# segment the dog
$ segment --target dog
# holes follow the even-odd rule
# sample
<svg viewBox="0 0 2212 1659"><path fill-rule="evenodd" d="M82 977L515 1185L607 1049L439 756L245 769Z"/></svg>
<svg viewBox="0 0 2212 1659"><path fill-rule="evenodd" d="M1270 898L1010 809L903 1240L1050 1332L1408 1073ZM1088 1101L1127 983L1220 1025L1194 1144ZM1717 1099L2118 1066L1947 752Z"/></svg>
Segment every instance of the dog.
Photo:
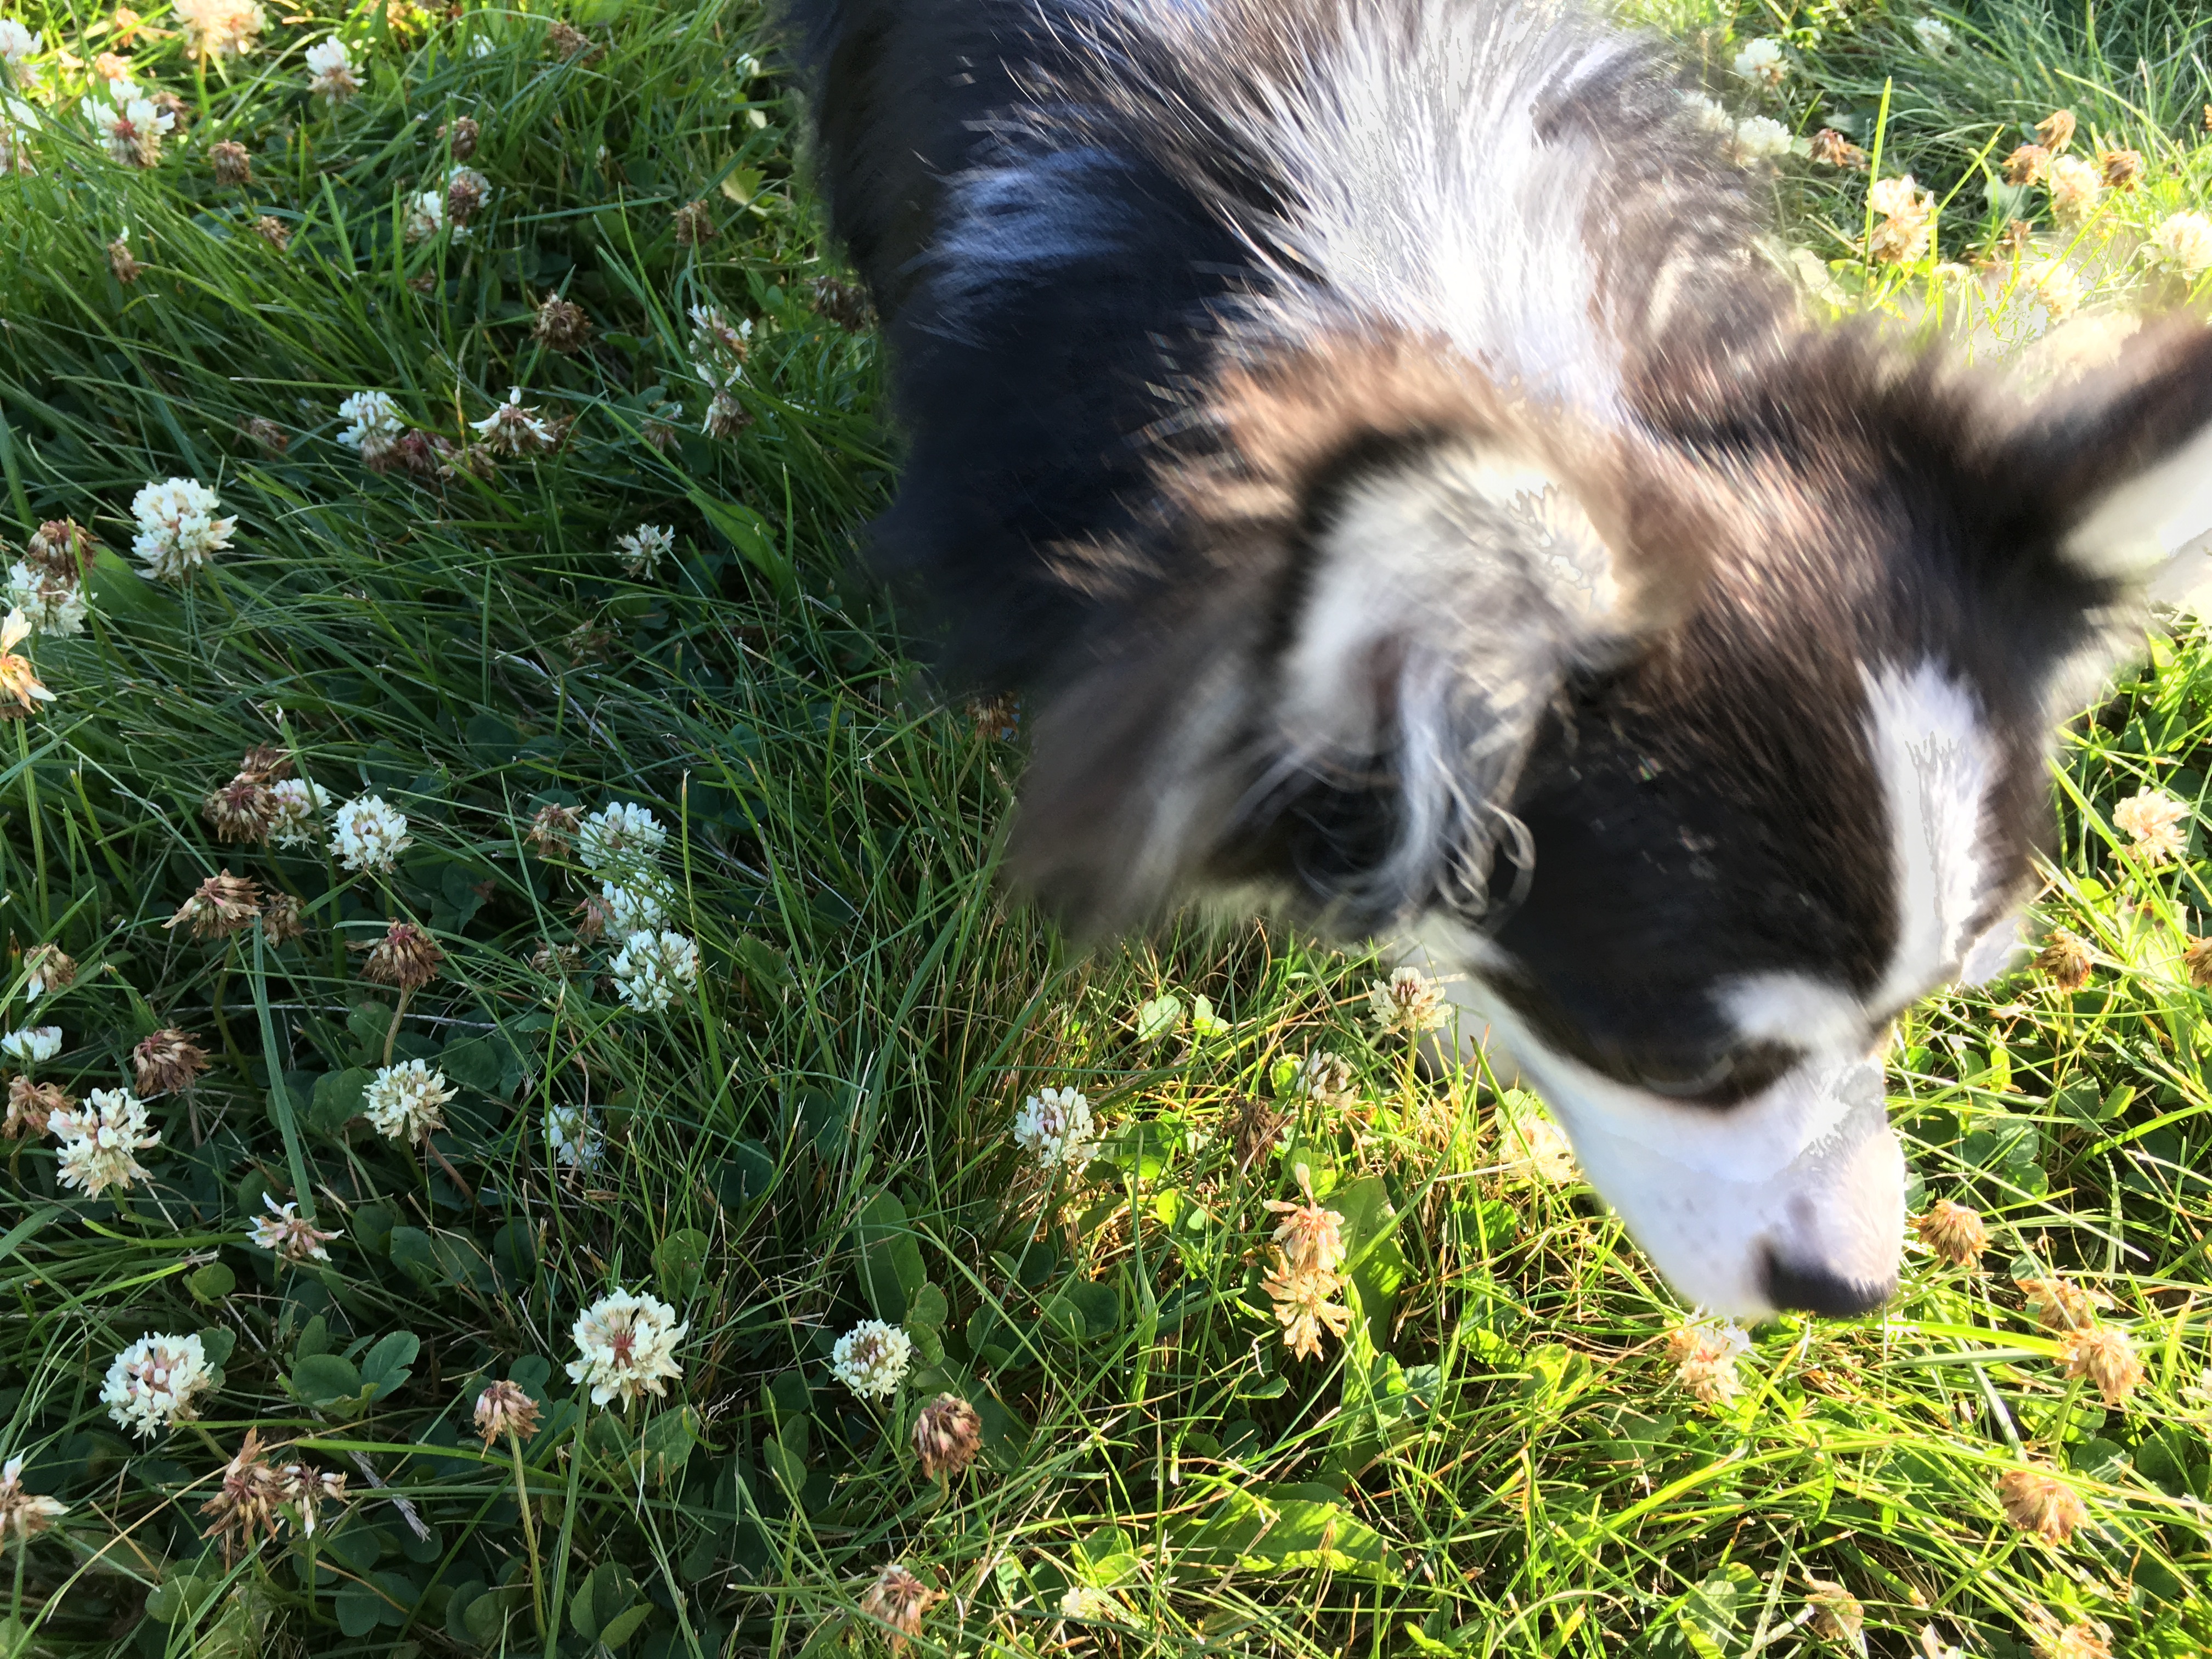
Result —
<svg viewBox="0 0 2212 1659"><path fill-rule="evenodd" d="M2162 528L2212 472L2212 331L2185 317L2148 326L2101 376L2038 398L1861 326L1814 329L1760 249L1753 179L1696 120L1661 48L1565 5L1497 0L787 0L830 219L881 314L894 413L910 441L897 497L872 532L874 564L927 611L951 683L1024 696L1033 743L1006 852L1012 875L1083 934L1134 928L1182 903L1287 915L1339 939L1410 938L1550 1104L1595 1187L1686 1300L1732 1316L1864 1314L1893 1293L1904 1230L1904 1158L1885 1112L1881 1061L1894 1017L1930 991L2005 967L2051 821L2045 765L2057 730L2140 638Z"/></svg>

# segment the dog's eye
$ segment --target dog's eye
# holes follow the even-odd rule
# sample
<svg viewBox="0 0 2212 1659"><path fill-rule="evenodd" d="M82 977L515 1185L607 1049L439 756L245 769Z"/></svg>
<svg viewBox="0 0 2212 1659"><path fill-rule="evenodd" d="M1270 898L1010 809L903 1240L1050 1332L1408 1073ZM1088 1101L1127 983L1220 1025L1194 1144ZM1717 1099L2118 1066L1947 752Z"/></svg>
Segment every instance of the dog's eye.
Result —
<svg viewBox="0 0 2212 1659"><path fill-rule="evenodd" d="M1801 1052L1786 1044L1755 1043L1729 1051L1695 1074L1661 1064L1642 1063L1632 1067L1636 1085L1662 1097L1713 1107L1731 1106L1771 1086L1803 1058Z"/></svg>

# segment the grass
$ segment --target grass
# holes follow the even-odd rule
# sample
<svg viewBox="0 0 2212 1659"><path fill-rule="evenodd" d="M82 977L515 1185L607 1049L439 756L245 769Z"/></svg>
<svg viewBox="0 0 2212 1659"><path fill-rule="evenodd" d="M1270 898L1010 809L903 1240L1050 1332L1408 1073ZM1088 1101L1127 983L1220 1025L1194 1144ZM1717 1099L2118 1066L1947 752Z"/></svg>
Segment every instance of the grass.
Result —
<svg viewBox="0 0 2212 1659"><path fill-rule="evenodd" d="M0 1449L70 1512L0 1559L11 1654L845 1653L889 1640L862 1594L896 1560L935 1590L921 1652L1779 1655L1821 1646L1814 1580L1856 1598L1872 1651L2025 1655L2038 1617L2105 1626L2119 1652L2182 1656L2212 1646L2208 1005L2180 957L2212 907L2200 855L2145 869L2108 827L2114 802L2150 787L2202 806L2212 738L2212 639L2182 629L2068 732L2053 781L2064 829L2042 912L2094 951L2084 989L2025 971L1906 1018L1889 1076L1916 1190L1980 1209L1995 1239L1980 1273L1913 1256L1904 1295L1881 1319L1763 1327L1723 1401L1681 1387L1665 1339L1686 1317L1588 1189L1516 1158L1480 1069L1429 1077L1365 1018L1375 962L1268 930L1183 931L1084 960L994 890L994 836L1021 757L995 720L934 704L848 556L894 474L872 343L814 309L812 282L840 274L792 163L797 110L746 3L586 3L586 51L562 57L543 14L301 8L240 59L197 62L161 11L131 46L137 75L178 94L183 130L147 169L106 159L72 114L94 55L125 48L100 14L37 0L24 16L46 35L34 173L0 180L0 532L70 514L103 540L87 633L34 642L54 704L0 732L6 1025L58 1024L64 1051L33 1069L77 1094L123 1083L141 1037L179 1027L212 1056L194 1088L152 1098L151 1179L92 1200L59 1185L53 1138L11 1142L0 1214ZM1654 7L1741 114L1758 106L1724 67L1743 39L1778 35L1796 69L1770 110L1808 133L1836 109L1948 202L1926 259L1893 269L1860 258L1865 177L1787 160L1772 174L1798 270L1830 307L1883 310L1995 353L2050 322L2018 270L2070 249L2099 306L2181 298L2182 281L2135 251L2161 214L2207 201L2212 27L2178 0L1948 10L1955 45L1936 55L1883 3L1729 7ZM626 1007L578 923L586 873L526 838L540 807L641 802L666 826L671 921L702 952L696 986L657 1013ZM277 744L335 800L373 792L407 815L414 841L388 874L345 870L322 848L220 842L201 808L253 744ZM342 397L380 387L417 429L459 445L508 390L573 426L559 450L444 478L372 475L336 439ZM1287 1358L1262 1289L1268 1231L1301 1177L1345 1220L1351 1324L1317 1363ZM665 1396L601 1408L567 1376L577 1314L616 1285L664 1297L689 1325ZM2041 191L1991 196L1990 171L2054 100L2150 172L2084 227L2056 227ZM351 1486L319 1524L226 1552L202 1512L248 1430ZM239 519L234 547L181 589L145 583L127 562L133 492L172 474L200 478ZM2122 1407L2066 1377L2013 1282L2057 1271L2096 1290L2148 1371ZM99 1401L110 1360L145 1333L198 1334L222 1376L195 1421L138 1441ZM228 869L301 901L301 942L164 927L204 878ZM710 441L687 343L695 304L755 324L737 435ZM386 1058L433 1064L459 1091L427 1148L384 1139L359 1114ZM1008 1133L1026 1095L1078 1086L1098 1115L1100 1155L1079 1173L1042 1171ZM894 1398L864 1401L831 1376L835 1339L865 1316L903 1323L919 1352ZM918 1474L906 1430L940 1389L980 1407L983 1457L944 1484ZM408 206L447 177L464 114L492 195L460 237L408 240ZM2005 1519L1996 1481L2027 1460L2079 1492L2090 1519L2056 1547ZM289 1266L244 1241L269 1194L340 1232L328 1261ZM402 1000L362 955L396 918L431 931L443 972ZM363 91L336 107L307 97L304 47L335 29L351 44ZM483 1447L470 1413L498 1377L544 1404L532 1437ZM641 522L672 526L678 552L650 578L626 576L611 543ZM592 346L556 354L532 327L554 295L590 314ZM603 1139L595 1162L564 1164L545 1121L586 1106ZM76 958L74 985L29 1004L28 951L51 942ZM1350 1061L1349 1097L1299 1093L1294 1062L1320 1050ZM246 145L253 183L217 185L210 149ZM716 234L680 244L675 210L697 201ZM1998 245L2014 215L2034 222L2027 256ZM1978 282L1935 270L1996 252Z"/></svg>

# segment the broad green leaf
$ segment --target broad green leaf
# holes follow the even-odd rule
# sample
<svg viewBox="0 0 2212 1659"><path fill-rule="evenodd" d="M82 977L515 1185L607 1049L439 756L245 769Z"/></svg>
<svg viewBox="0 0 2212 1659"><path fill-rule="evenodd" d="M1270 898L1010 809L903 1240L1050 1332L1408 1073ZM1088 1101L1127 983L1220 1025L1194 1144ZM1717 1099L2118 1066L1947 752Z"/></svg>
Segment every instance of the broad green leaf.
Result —
<svg viewBox="0 0 2212 1659"><path fill-rule="evenodd" d="M904 1206L896 1196L886 1191L877 1193L862 1210L856 1229L863 1292L878 1318L902 1324L909 1302L929 1280L918 1242L908 1224Z"/></svg>

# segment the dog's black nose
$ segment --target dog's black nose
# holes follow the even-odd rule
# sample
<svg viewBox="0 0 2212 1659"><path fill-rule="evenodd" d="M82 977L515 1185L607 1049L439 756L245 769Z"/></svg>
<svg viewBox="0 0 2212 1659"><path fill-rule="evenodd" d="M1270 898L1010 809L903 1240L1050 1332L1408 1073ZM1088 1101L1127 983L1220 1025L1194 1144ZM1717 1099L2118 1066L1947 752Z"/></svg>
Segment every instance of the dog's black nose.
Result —
<svg viewBox="0 0 2212 1659"><path fill-rule="evenodd" d="M1779 1310L1807 1311L1826 1316L1847 1317L1866 1314L1877 1309L1894 1293L1898 1281L1894 1276L1877 1283L1852 1280L1820 1266L1790 1263L1770 1249L1765 1256L1764 1277L1768 1297Z"/></svg>

